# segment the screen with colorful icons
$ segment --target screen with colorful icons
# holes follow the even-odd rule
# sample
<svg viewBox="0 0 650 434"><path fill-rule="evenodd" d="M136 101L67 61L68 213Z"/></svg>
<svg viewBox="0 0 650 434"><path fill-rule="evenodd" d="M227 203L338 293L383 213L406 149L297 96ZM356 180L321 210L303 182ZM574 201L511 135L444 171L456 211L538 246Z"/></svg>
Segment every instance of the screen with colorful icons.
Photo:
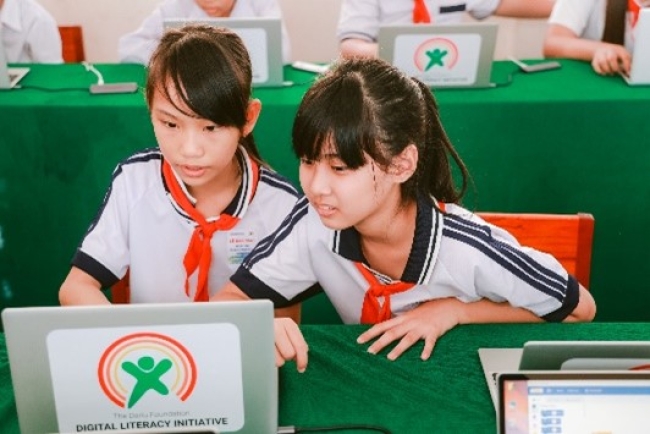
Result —
<svg viewBox="0 0 650 434"><path fill-rule="evenodd" d="M500 434L615 434L619 433L634 434L647 433L650 425L650 375L626 376L623 373L622 378L597 378L593 376L586 378L532 378L520 375L500 380L500 399Z"/></svg>

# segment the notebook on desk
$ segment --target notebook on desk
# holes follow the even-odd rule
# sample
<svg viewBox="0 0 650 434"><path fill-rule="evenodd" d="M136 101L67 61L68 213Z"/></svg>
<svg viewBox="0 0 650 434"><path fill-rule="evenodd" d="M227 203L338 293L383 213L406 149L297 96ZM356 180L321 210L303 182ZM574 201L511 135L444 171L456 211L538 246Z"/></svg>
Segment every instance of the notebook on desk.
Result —
<svg viewBox="0 0 650 434"><path fill-rule="evenodd" d="M267 300L245 302L112 305L113 306L6 308L2 313L9 362L21 433L30 434L123 430L186 430L213 429L221 433L254 434L275 434L277 429L278 385L275 365L272 303Z"/></svg>
<svg viewBox="0 0 650 434"><path fill-rule="evenodd" d="M11 89L17 87L20 80L31 70L26 67L8 67L5 53L3 47L0 46L0 89Z"/></svg>
<svg viewBox="0 0 650 434"><path fill-rule="evenodd" d="M496 23L462 23L464 24L444 25L412 24L404 25L388 25L380 26L378 35L379 57L389 62L411 76L416 77L431 87L493 87L490 79L498 26Z"/></svg>
<svg viewBox="0 0 650 434"><path fill-rule="evenodd" d="M479 348L478 353L487 385L494 405L497 406L497 375L505 372L555 370L625 370L650 368L650 341L529 341L524 344L523 348Z"/></svg>
<svg viewBox="0 0 650 434"><path fill-rule="evenodd" d="M195 19L170 18L164 20L164 29L177 28L193 24L202 24L227 28L238 34L248 50L252 65L252 81L254 87L279 87L288 85L284 82L282 50L282 27L280 18L253 17L249 18L217 18Z"/></svg>
<svg viewBox="0 0 650 434"><path fill-rule="evenodd" d="M629 75L622 75L628 84L632 86L639 85L650 85L650 8L643 8L638 11L638 15L627 21L626 30L626 47L632 55L632 63Z"/></svg>
<svg viewBox="0 0 650 434"><path fill-rule="evenodd" d="M639 434L647 432L650 425L650 372L606 371L579 372L575 371L536 372L503 373L498 378L499 402L497 414L498 434L534 434L572 433L612 434L616 433Z"/></svg>

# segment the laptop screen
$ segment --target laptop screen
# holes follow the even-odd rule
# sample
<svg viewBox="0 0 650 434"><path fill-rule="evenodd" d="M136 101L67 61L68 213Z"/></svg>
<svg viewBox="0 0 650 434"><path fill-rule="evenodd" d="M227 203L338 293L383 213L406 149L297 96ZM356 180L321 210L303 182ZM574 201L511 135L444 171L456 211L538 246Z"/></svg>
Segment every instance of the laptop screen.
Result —
<svg viewBox="0 0 650 434"><path fill-rule="evenodd" d="M550 433L638 433L647 432L650 422L650 373L633 373L621 371L616 373L612 372L589 373L581 372L505 374L499 378L499 434Z"/></svg>

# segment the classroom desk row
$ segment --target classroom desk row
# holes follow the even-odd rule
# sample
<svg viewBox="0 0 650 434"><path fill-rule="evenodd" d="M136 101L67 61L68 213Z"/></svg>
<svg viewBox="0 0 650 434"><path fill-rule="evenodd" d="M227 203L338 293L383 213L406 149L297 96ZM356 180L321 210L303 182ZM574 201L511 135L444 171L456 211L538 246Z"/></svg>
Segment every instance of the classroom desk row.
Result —
<svg viewBox="0 0 650 434"><path fill-rule="evenodd" d="M380 425L389 429L395 434L468 433L495 433L496 419L477 353L479 347L521 347L527 340L650 340L650 323L588 323L584 324L526 324L461 326L451 330L438 341L431 360L424 362L419 357L423 344L418 345L392 363L385 358L386 351L374 356L366 352L367 345L355 344L356 338L366 326L320 325L303 325L302 329L310 348L308 370L300 375L292 362L280 369L279 410L279 424L303 427L328 426L348 423ZM4 338L4 334L0 334L0 432L7 434L19 434Z"/></svg>
<svg viewBox="0 0 650 434"><path fill-rule="evenodd" d="M516 67L508 62L495 62L492 80L500 85L490 89L443 89L435 92L447 132L471 171L474 183L464 203L468 208L483 211L563 213L590 212L596 217L591 289L599 305L598 320L620 321L648 319L649 281L644 273L648 266L647 247L650 243L650 121L650 88L629 88L620 77L602 77L595 74L587 63L566 60L561 69L532 74L514 73ZM87 88L96 78L79 64L58 65L35 65L23 82L24 89L0 92L0 307L57 303L57 290L68 269L69 260L97 210L110 180L110 175L117 162L139 149L156 145L142 93L115 95L90 95ZM254 134L262 155L277 170L297 182L298 163L291 150L291 126L298 104L315 75L286 68L285 78L297 83L292 87L254 90L264 107ZM146 73L140 65L97 64L107 83L134 81L142 85ZM304 312L305 322L331 321L323 316L321 306L307 302Z"/></svg>

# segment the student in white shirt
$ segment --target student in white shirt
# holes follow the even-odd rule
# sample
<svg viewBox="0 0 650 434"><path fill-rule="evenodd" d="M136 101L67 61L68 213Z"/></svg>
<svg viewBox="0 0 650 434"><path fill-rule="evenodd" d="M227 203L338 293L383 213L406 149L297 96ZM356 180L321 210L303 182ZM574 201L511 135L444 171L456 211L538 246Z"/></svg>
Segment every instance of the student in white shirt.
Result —
<svg viewBox="0 0 650 434"><path fill-rule="evenodd" d="M142 23L138 29L121 37L119 41L118 54L121 62L146 64L161 38L164 31L164 19L199 19L230 17L236 18L259 17L272 17L282 18L281 10L276 0L164 0ZM289 63L291 59L290 41L283 22L282 29L283 59L285 63Z"/></svg>
<svg viewBox="0 0 650 434"><path fill-rule="evenodd" d="M465 188L467 171L442 128L436 103L428 87L379 59L359 58L338 63L308 90L297 112L293 129L293 148L300 161L300 181L306 197L298 202L292 212L274 234L262 240L213 300L272 299L276 308L291 306L309 296L314 283L319 283L345 323L375 324L358 338L359 344L378 338L367 350L375 354L393 341L400 341L387 355L392 360L419 340L426 341L421 357L427 360L437 339L456 324L489 322L590 321L596 312L592 296L550 255L520 245L508 232L490 224L458 204ZM306 344L296 324L288 320L276 320L276 353L278 365L295 357L299 371L305 370L307 359ZM450 159L454 160L464 181L460 190L454 185Z"/></svg>
<svg viewBox="0 0 650 434"><path fill-rule="evenodd" d="M603 41L606 21L608 0L557 0L549 19L549 24L543 46L544 55L548 57L558 57L571 58L590 62L595 72L602 75L611 75L619 73L628 73L631 65L631 55L622 43L614 43L607 41ZM650 1L639 1L640 5L650 6ZM621 15L618 19L624 21L625 17Z"/></svg>
<svg viewBox="0 0 650 434"><path fill-rule="evenodd" d="M240 38L228 29L205 26L190 26L165 33L148 67L146 96L159 148L138 152L118 165L99 212L82 241L72 261L72 267L59 292L61 305L110 303L100 289L110 287L128 275L131 303L206 301L218 291L258 241L273 232L296 202L298 194L288 181L267 167L260 158L252 134L261 109L261 101L251 98L252 72L249 56Z"/></svg>
<svg viewBox="0 0 650 434"><path fill-rule="evenodd" d="M5 51L8 63L62 63L62 42L56 21L36 0L0 0L0 41Z"/></svg>
<svg viewBox="0 0 650 434"><path fill-rule="evenodd" d="M549 16L554 0L392 0L343 0L337 32L341 55L345 57L377 57L377 39L379 26L385 24L432 23L445 24L461 22L466 12L477 19L484 19L491 15L510 17L533 18L544 18Z"/></svg>

